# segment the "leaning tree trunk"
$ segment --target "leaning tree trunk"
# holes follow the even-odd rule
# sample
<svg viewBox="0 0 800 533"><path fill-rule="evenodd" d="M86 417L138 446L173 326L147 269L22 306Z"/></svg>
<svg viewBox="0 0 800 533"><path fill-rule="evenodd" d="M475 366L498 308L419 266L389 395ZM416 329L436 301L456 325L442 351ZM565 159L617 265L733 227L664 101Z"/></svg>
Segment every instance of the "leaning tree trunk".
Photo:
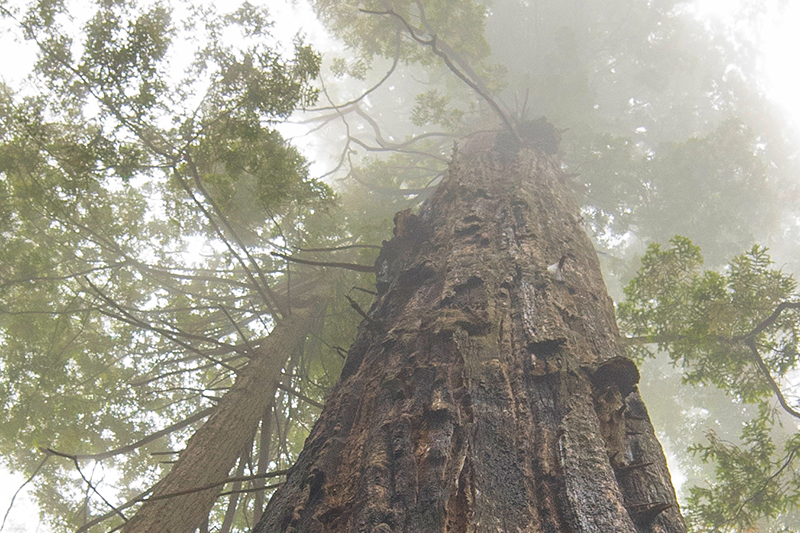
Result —
<svg viewBox="0 0 800 533"><path fill-rule="evenodd" d="M122 533L193 533L206 519L221 491L225 480L245 447L252 440L259 421L274 397L281 378L281 370L291 371L286 364L293 352L318 325L324 313L324 306L318 305L316 309L306 308L297 311L277 324L262 344L255 349L249 363L237 373L235 383L221 398L215 411L190 439L172 469L155 487L150 497L146 499L133 518L125 523Z"/></svg>
<svg viewBox="0 0 800 533"><path fill-rule="evenodd" d="M390 532L685 532L663 453L637 390L638 372L621 345L612 307L592 245L581 227L578 208L558 166L551 157L526 149L510 162L496 152L452 165L447 179L417 216L404 211L395 218L395 238L386 243L376 264L379 296L351 349L342 374L285 485L272 498L254 533Z"/></svg>

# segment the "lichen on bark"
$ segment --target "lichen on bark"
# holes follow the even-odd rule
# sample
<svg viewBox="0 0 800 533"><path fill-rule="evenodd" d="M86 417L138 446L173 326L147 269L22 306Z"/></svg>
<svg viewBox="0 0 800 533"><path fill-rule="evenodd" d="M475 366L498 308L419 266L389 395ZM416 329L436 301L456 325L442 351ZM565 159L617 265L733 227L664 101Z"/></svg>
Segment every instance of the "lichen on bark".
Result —
<svg viewBox="0 0 800 533"><path fill-rule="evenodd" d="M685 532L663 455L636 388L639 373L625 355L596 255L580 223L578 208L557 162L550 155L524 148L511 160L491 153L455 158L445 181L417 215L404 211L395 218L395 237L386 243L376 263L379 294L349 353L343 372L285 485L273 496L255 532L527 532Z"/></svg>

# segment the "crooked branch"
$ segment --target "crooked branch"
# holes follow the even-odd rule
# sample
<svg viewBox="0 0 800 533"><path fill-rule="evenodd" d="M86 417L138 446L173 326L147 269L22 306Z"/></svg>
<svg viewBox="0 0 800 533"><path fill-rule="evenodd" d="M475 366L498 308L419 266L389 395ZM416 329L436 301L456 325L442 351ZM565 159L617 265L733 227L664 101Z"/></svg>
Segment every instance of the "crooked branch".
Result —
<svg viewBox="0 0 800 533"><path fill-rule="evenodd" d="M272 252L271 255L282 258L289 261L307 265L340 268L360 272L374 273L375 269L374 266L339 262L325 262L301 259L276 252Z"/></svg>
<svg viewBox="0 0 800 533"><path fill-rule="evenodd" d="M164 429L149 435L133 443L119 448L96 454L68 454L63 452L59 452L50 448L46 449L59 456L73 458L77 460L88 460L101 461L119 455L125 454L133 451L145 445L171 433L209 416L216 408L212 407L199 412L181 421L171 425Z"/></svg>
<svg viewBox="0 0 800 533"><path fill-rule="evenodd" d="M403 17L391 9L384 11L376 11L364 9L359 9L362 13L381 16L390 16L395 18L405 27L412 39L422 45L430 47L433 53L442 59L451 72L464 82L480 96L484 99L501 120L508 130L516 135L516 129L513 123L492 96L485 89L481 87L482 83L476 82L458 68L451 59L451 55L444 51L443 48L452 49L443 42L441 44L436 34L429 32L431 36L430 39L425 39L418 34L419 30L415 28ZM476 74L472 74L479 80Z"/></svg>

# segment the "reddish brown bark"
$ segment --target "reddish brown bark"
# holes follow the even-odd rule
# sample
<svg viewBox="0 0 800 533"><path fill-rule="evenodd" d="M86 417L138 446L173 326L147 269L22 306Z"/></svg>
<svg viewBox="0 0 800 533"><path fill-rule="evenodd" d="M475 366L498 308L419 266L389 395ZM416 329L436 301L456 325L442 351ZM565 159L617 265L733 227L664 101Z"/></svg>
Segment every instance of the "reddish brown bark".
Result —
<svg viewBox="0 0 800 533"><path fill-rule="evenodd" d="M595 252L580 224L579 212L557 163L543 154L525 150L512 159L496 152L452 165L449 177L417 216L404 212L396 216L395 238L386 243L377 263L379 296L351 349L341 377L284 486L273 497L254 533L435 532L685 532L663 454L636 388L639 372L625 355Z"/></svg>
<svg viewBox="0 0 800 533"><path fill-rule="evenodd" d="M292 371L286 366L294 351L317 325L323 314L324 306L313 309L300 310L278 323L262 345L257 348L249 363L239 371L234 384L220 400L216 410L204 425L199 428L189 440L178 461L167 475L158 483L149 499L145 501L134 517L125 524L122 533L193 533L207 517L223 486L174 496L170 495L214 484L226 479L245 446L251 441L259 421L274 398L283 370Z"/></svg>

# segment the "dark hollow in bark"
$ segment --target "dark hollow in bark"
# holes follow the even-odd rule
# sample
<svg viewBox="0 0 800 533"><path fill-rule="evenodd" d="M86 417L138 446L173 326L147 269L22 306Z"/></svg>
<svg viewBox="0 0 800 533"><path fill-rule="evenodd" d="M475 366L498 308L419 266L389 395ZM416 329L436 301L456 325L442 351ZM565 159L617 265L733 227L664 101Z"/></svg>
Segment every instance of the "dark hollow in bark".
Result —
<svg viewBox="0 0 800 533"><path fill-rule="evenodd" d="M579 211L558 164L549 155L524 149L511 160L490 153L452 164L448 178L417 216L405 211L395 217L395 237L385 245L376 263L379 294L350 351L343 372L285 485L272 498L254 533L435 532L685 532L664 457L637 389L638 371L625 354L595 252L580 224Z"/></svg>

